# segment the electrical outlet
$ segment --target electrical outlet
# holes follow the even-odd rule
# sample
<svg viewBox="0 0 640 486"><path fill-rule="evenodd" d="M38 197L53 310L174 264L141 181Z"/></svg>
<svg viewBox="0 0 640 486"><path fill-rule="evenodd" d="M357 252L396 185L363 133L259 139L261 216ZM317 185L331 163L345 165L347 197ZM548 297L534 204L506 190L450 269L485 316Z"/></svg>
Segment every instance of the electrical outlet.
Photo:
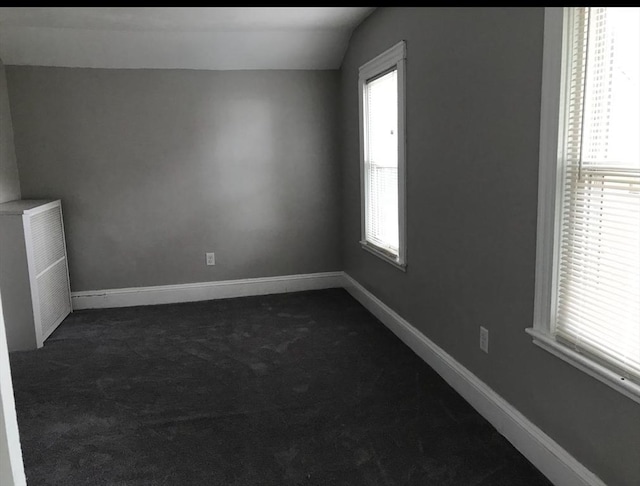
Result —
<svg viewBox="0 0 640 486"><path fill-rule="evenodd" d="M489 341L489 331L485 328L481 326L480 329L480 349L486 353L488 353Z"/></svg>
<svg viewBox="0 0 640 486"><path fill-rule="evenodd" d="M208 253L206 253L206 264L209 266L215 265L215 254L212 252Z"/></svg>

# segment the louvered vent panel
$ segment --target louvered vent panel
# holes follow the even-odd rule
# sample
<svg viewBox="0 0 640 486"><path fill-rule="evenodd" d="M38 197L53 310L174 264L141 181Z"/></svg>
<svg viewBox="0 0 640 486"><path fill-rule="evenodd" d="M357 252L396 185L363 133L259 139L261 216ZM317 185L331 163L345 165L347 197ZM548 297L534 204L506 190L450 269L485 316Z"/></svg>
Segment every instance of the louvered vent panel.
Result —
<svg viewBox="0 0 640 486"><path fill-rule="evenodd" d="M39 298L40 312L42 332L43 336L48 336L53 329L54 325L59 318L68 314L70 310L68 283L68 278L66 264L66 260L61 260L55 265L37 279Z"/></svg>
<svg viewBox="0 0 640 486"><path fill-rule="evenodd" d="M54 263L65 256L63 233L61 210L59 206L57 206L37 214L31 217L31 227L36 275L38 275Z"/></svg>

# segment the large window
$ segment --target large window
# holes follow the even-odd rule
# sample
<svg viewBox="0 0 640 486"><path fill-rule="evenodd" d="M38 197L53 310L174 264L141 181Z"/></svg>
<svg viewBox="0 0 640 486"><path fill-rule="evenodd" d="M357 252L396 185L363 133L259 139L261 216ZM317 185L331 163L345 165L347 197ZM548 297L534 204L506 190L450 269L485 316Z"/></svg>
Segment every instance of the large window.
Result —
<svg viewBox="0 0 640 486"><path fill-rule="evenodd" d="M536 318L532 332L537 343L640 402L640 131L640 8L574 7L563 9L547 9L542 114Z"/></svg>
<svg viewBox="0 0 640 486"><path fill-rule="evenodd" d="M362 230L361 244L363 248L403 269L406 261L405 240L404 182L405 176L404 151L404 81L405 43L401 42L360 68L359 78L360 102Z"/></svg>

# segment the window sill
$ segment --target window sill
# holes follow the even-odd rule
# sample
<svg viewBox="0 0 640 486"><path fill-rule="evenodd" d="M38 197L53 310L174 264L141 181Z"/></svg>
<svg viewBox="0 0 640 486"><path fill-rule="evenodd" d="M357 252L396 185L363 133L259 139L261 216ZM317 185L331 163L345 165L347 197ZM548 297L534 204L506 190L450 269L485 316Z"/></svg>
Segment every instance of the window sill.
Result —
<svg viewBox="0 0 640 486"><path fill-rule="evenodd" d="M389 254L383 250L370 243L366 241L360 241L362 248L372 254L378 257L400 270L406 273L406 263L400 261L395 257Z"/></svg>
<svg viewBox="0 0 640 486"><path fill-rule="evenodd" d="M601 365L585 356L558 342L546 333L532 328L527 328L526 332L532 336L534 344L549 352L564 361L570 364L605 384L626 396L635 402L640 403L640 386L617 373Z"/></svg>

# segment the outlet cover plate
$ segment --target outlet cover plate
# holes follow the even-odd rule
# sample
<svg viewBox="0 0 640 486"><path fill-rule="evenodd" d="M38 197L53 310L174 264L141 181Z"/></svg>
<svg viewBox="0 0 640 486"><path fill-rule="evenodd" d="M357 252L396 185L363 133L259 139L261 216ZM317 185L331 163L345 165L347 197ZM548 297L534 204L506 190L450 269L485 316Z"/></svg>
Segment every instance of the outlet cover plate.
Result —
<svg viewBox="0 0 640 486"><path fill-rule="evenodd" d="M489 341L489 332L486 328L481 326L480 329L480 349L486 353L488 353Z"/></svg>

